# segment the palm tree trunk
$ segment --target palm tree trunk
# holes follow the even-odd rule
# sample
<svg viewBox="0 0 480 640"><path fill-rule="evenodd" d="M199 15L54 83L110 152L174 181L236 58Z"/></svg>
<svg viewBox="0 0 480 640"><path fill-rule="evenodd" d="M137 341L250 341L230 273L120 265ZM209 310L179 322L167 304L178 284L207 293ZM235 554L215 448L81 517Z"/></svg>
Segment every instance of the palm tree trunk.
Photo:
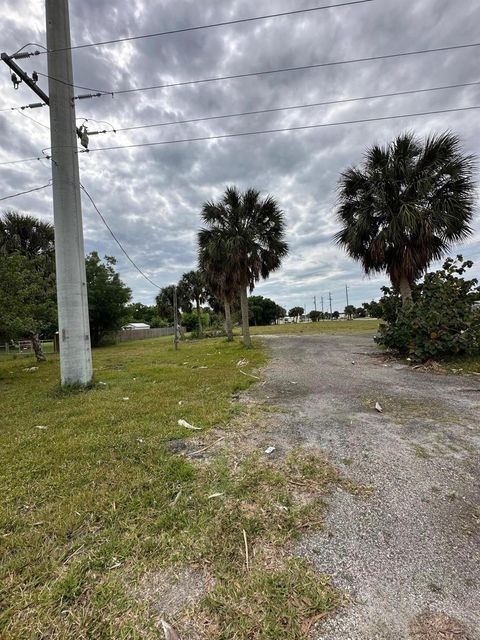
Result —
<svg viewBox="0 0 480 640"><path fill-rule="evenodd" d="M233 341L233 337L232 322L231 315L230 302L225 297L224 301L225 319L225 325L227 336L227 341Z"/></svg>
<svg viewBox="0 0 480 640"><path fill-rule="evenodd" d="M247 292L246 288L242 287L240 291L241 312L242 318L242 324L243 342L245 347L249 348L252 346L249 328L249 318L248 303Z"/></svg>
<svg viewBox="0 0 480 640"><path fill-rule="evenodd" d="M197 297L196 302L196 307L198 324L198 328L199 336L203 336L203 330L201 316L201 312L199 299Z"/></svg>
<svg viewBox="0 0 480 640"><path fill-rule="evenodd" d="M402 306L404 307L411 306L413 303L411 286L409 281L406 276L402 275L399 282L399 287L402 300Z"/></svg>

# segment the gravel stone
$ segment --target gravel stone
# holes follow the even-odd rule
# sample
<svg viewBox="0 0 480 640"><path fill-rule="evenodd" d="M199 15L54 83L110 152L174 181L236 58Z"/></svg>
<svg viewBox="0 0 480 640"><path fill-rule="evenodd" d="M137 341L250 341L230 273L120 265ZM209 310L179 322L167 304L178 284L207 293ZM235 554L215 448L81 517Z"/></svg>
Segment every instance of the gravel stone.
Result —
<svg viewBox="0 0 480 640"><path fill-rule="evenodd" d="M311 637L316 640L408 640L421 637L427 620L434 620L424 635L426 640L446 639L461 628L460 640L480 640L480 482L479 465L480 435L478 378L428 373L379 356L370 335L262 336L272 356L264 372L267 382L249 392L256 401L283 408L276 416L276 426L266 435L269 444L284 449L296 446L321 448L349 478L374 488L370 498L360 498L339 490L332 495L324 529L303 539L293 551L310 559L319 571L333 575L335 584L347 594L350 602L335 616L317 628ZM453 627L441 628L440 620L455 621ZM381 414L374 410L376 401L384 408Z"/></svg>

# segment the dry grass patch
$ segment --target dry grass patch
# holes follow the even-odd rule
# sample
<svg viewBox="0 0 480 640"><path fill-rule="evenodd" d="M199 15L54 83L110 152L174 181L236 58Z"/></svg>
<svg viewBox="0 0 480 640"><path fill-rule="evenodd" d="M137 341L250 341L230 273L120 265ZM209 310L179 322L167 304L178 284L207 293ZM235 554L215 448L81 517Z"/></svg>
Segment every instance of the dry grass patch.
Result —
<svg viewBox="0 0 480 640"><path fill-rule="evenodd" d="M464 626L456 619L441 612L424 612L415 619L411 626L411 637L415 640L474 640L468 635Z"/></svg>

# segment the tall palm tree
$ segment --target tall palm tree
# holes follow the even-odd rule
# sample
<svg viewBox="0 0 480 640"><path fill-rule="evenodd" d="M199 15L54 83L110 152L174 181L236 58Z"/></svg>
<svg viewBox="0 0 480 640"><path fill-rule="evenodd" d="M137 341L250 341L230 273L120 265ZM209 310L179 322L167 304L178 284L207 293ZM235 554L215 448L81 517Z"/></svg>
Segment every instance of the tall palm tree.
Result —
<svg viewBox="0 0 480 640"><path fill-rule="evenodd" d="M447 132L429 137L423 142L410 133L402 134L386 147L374 146L368 151L361 166L347 169L340 178L337 216L343 228L334 236L337 244L343 246L351 257L361 262L365 273L386 271L395 289L400 291L404 306L412 303L411 287L433 260L440 259L453 243L465 239L472 231L470 224L473 216L475 200L474 167L474 156L462 154L459 137Z"/></svg>
<svg viewBox="0 0 480 640"><path fill-rule="evenodd" d="M14 253L19 253L28 257L33 257L42 254L46 254L53 253L54 247L54 230L53 225L38 219L33 216L21 214L13 210L6 210L0 218L0 253L6 255L10 255Z"/></svg>
<svg viewBox="0 0 480 640"><path fill-rule="evenodd" d="M206 301L206 294L204 276L201 270L184 273L178 285L178 290L183 298L189 301L194 300L196 308L199 334L201 336L203 332L201 317L201 309L200 305Z"/></svg>
<svg viewBox="0 0 480 640"><path fill-rule="evenodd" d="M262 199L258 190L249 189L242 193L235 187L228 187L222 199L217 202L205 202L202 209L202 219L206 227L199 232L200 248L210 246L212 253L223 258L226 273L235 277L240 295L244 346L251 347L251 341L249 329L249 320L247 290L253 291L256 282L262 278L267 278L271 272L279 268L283 257L288 254L288 246L284 239L285 231L284 214L273 197L269 196Z"/></svg>

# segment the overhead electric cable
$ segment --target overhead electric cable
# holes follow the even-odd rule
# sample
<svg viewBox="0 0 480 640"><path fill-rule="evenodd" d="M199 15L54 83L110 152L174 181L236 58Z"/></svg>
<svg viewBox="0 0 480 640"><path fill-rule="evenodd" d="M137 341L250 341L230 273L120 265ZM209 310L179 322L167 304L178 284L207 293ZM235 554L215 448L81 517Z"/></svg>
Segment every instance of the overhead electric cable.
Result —
<svg viewBox="0 0 480 640"><path fill-rule="evenodd" d="M34 188L6 196L0 198L0 202L1 201L19 196L41 190L48 187L52 185L51 180L50 182L46 184L39 187Z"/></svg>
<svg viewBox="0 0 480 640"><path fill-rule="evenodd" d="M148 277L133 260L126 251L121 243L118 239L115 234L98 208L93 199L82 183L81 188L84 192L90 201L95 210L110 233L117 244L130 262L141 275L151 284L157 288L161 290L161 287Z"/></svg>
<svg viewBox="0 0 480 640"><path fill-rule="evenodd" d="M390 92L350 98L336 99L318 102L254 110L209 116L203 116L194 118L141 125L136 125L116 128L111 124L105 121L101 121L90 118L76 117L87 122L106 123L111 127L111 131L105 130L98 133L106 133L167 126L181 124L186 124L227 118L261 114L315 107L333 105L366 100L417 94L459 88L463 88L480 85L480 81L473 81L471 82L460 83L445 85L440 85L433 87ZM48 127L23 113L26 108L30 108L30 104L19 107L12 107L0 109L1 112L19 111L21 114L44 127ZM89 131L89 136L94 132ZM40 106L46 106L44 103Z"/></svg>
<svg viewBox="0 0 480 640"><path fill-rule="evenodd" d="M0 109L0 112L5 112L21 110L22 111L26 109L42 107L47 106L45 103L34 103L36 104L31 104L20 106L11 107L5 108Z"/></svg>
<svg viewBox="0 0 480 640"><path fill-rule="evenodd" d="M189 32L215 28L276 18L316 12L318 11L369 3L375 0L350 0L350 1L334 4L324 5L307 8L268 14L213 23L188 27L180 28L148 34L143 34L136 36L129 36L102 41L81 44L63 48L51 49L50 52L58 52L70 50L75 50L98 46L102 46L124 42L178 34Z"/></svg>
<svg viewBox="0 0 480 640"><path fill-rule="evenodd" d="M206 136L141 143L89 149L79 149L77 153L92 153L100 151L105 151L176 144L191 142L215 140L221 139L259 135L284 132L307 130L331 127L383 121L412 117L417 117L450 113L471 111L480 109L480 105L472 105L470 106L435 110L413 113L397 114L389 116L383 116L337 122L279 128ZM51 156L47 155L43 157L35 157L4 162L0 162L0 166L5 165L17 164L34 160L50 160Z"/></svg>
<svg viewBox="0 0 480 640"><path fill-rule="evenodd" d="M89 131L89 136L98 133L112 133L182 124L186 124L253 115L257 115L277 112L315 107L341 104L366 100L417 94L450 89L467 87L480 85L480 81L463 83L439 86L428 88L391 92L351 98L337 99L318 102L254 110L233 113L199 117L195 118L140 125L136 125L123 127L112 127L112 131L106 130L95 132Z"/></svg>
<svg viewBox="0 0 480 640"><path fill-rule="evenodd" d="M415 117L467 111L480 109L480 104L471 106L411 113L393 115L336 122L307 125L242 132L216 135L195 137L133 144L80 150L79 153L94 153L94 152L157 146L191 142L215 140L230 138L285 132L307 130L330 127L391 120L409 117Z"/></svg>
<svg viewBox="0 0 480 640"><path fill-rule="evenodd" d="M0 162L0 166L3 166L16 164L28 162L35 160L47 160L51 159L51 156L44 156L40 157L36 156L37 157L34 157L9 161Z"/></svg>
<svg viewBox="0 0 480 640"><path fill-rule="evenodd" d="M454 45L429 49L425 49L366 57L335 61L330 61L290 67L286 67L213 77L170 83L124 89L103 89L93 88L66 82L60 79L50 75L38 72L37 74L57 82L79 89L94 92L98 94L111 96L128 94L138 92L216 82L234 79L238 79L290 72L294 72L318 68L322 68L390 59L401 58L411 56L480 47L480 42L458 45ZM88 96L91 97L101 97L99 96Z"/></svg>
<svg viewBox="0 0 480 640"><path fill-rule="evenodd" d="M49 126L42 123L28 115L24 113L20 110L17 110L17 113L22 116L30 120L40 126L49 130L50 130L50 127Z"/></svg>

